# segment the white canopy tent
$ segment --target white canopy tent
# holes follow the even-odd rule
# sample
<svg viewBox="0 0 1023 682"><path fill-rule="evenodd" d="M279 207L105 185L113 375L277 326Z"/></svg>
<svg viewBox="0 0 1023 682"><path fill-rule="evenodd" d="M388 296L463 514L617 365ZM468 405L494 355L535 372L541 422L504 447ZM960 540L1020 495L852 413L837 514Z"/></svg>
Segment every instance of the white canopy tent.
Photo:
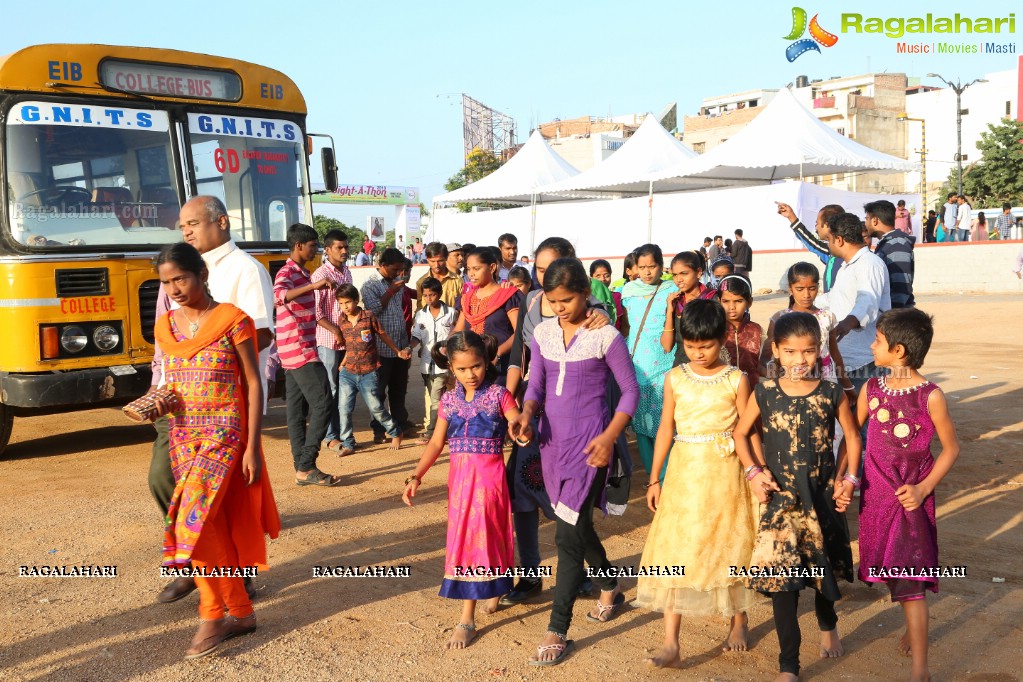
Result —
<svg viewBox="0 0 1023 682"><path fill-rule="evenodd" d="M555 194L569 195L578 198L606 198L610 195L640 195L649 193L649 176L659 171L677 166L698 156L663 128L653 115L648 114L634 134L612 155L597 165L570 178L540 188L539 192L544 195Z"/></svg>
<svg viewBox="0 0 1023 682"><path fill-rule="evenodd" d="M864 171L883 172L907 172L919 170L919 164L880 152L860 144L836 132L798 102L789 89L783 87L765 109L738 133L725 142L697 158L684 161L673 168L652 172L647 179L661 186L676 184L676 190L687 189L700 180L769 182L786 178L802 178L835 173Z"/></svg>
<svg viewBox="0 0 1023 682"><path fill-rule="evenodd" d="M477 201L495 201L512 204L530 204L537 193L537 188L567 179L578 174L577 170L553 151L537 129L517 153L506 163L488 176L466 186L438 196L433 199L434 204Z"/></svg>
<svg viewBox="0 0 1023 682"><path fill-rule="evenodd" d="M578 174L577 170L553 151L537 128L517 153L505 164L489 175L469 185L438 196L433 199L434 215L439 204L476 201L495 201L512 204L527 204L531 205L530 250L534 244L532 235L535 231L535 209L539 187L567 179Z"/></svg>
<svg viewBox="0 0 1023 682"><path fill-rule="evenodd" d="M654 183L649 179L650 175L664 169L676 167L684 161L692 160L697 155L664 129L655 117L648 114L634 134L616 152L599 164L570 178L540 188L538 192L546 197L559 196L575 198L619 198L644 195L648 196L648 233L652 224ZM725 184L718 182L711 182L702 186Z"/></svg>

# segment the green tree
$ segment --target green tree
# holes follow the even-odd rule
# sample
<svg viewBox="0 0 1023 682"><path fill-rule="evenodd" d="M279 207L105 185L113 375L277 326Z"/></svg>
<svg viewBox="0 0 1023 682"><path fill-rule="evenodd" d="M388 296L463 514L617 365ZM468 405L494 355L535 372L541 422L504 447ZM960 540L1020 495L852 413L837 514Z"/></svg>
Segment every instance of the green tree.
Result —
<svg viewBox="0 0 1023 682"><path fill-rule="evenodd" d="M356 253L360 250L367 234L361 229L347 225L341 221L330 217L319 215L314 215L314 228L322 241L327 232L333 229L339 229L346 233L352 254Z"/></svg>
<svg viewBox="0 0 1023 682"><path fill-rule="evenodd" d="M988 124L988 130L982 134L976 146L981 153L980 160L963 169L963 194L970 198L974 208L986 206L1000 206L1004 201L1018 206L1023 200L1023 143L1023 122L1004 118L997 124ZM939 196L944 197L950 192L958 192L958 168L953 168Z"/></svg>
<svg viewBox="0 0 1023 682"><path fill-rule="evenodd" d="M466 157L465 166L448 179L444 186L445 190L449 192L464 187L485 177L499 168L501 164L500 160L490 151L474 148ZM468 212L476 205L490 205L471 202L457 202L456 206L460 212Z"/></svg>

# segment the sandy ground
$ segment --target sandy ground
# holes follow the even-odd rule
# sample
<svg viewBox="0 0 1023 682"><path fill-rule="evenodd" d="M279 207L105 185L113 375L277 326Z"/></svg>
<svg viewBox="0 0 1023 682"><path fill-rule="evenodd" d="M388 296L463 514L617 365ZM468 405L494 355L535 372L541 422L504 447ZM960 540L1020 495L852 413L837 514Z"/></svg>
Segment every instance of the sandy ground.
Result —
<svg viewBox="0 0 1023 682"><path fill-rule="evenodd" d="M534 669L525 662L546 628L553 580L535 602L480 618L480 638L464 652L445 652L442 647L458 617L458 604L437 596L444 558L447 457L429 473L415 509L404 508L398 496L422 448L410 445L395 453L371 445L342 461L324 454L319 466L346 479L338 489L298 488L293 483L282 401L274 402L264 432L264 445L285 530L270 546L271 569L257 576L259 631L226 644L218 655L192 663L181 659L197 624L197 594L171 605L156 604L162 523L146 486L152 428L128 424L115 408L17 421L8 457L0 463L2 554L0 577L0 678L11 680L321 679L394 680L565 680L646 677L683 680L773 680L778 649L766 601L751 612L752 649L744 654L719 652L727 623L715 618L685 619L682 640L685 670L648 672L642 660L662 639L659 615L628 607L609 625L588 624L583 616L592 603L578 602L571 634L578 648L564 666ZM936 342L923 372L947 391L963 448L960 460L938 491L941 564L967 567L967 578L943 580L941 593L931 599L931 668L936 680L1003 682L1022 679L1023 519L1023 340L1019 336L1023 300L1008 296L922 297L918 305L936 316ZM895 680L908 678L909 662L895 653L902 626L901 610L889 603L886 590L846 585L838 610L847 655L840 659L819 659L812 601L806 593L801 608L803 680ZM614 565L638 564L650 521L640 481L633 484L633 501L625 516L597 521ZM19 565L84 564L117 565L116 579L17 578ZM411 577L402 579L312 578L314 565L411 565ZM780 295L757 299L753 318L762 322L785 302ZM546 565L557 563L551 523L541 527L541 547ZM410 409L421 417L417 378ZM636 582L624 581L631 602ZM357 424L368 422L361 405ZM856 516L848 516L856 537Z"/></svg>

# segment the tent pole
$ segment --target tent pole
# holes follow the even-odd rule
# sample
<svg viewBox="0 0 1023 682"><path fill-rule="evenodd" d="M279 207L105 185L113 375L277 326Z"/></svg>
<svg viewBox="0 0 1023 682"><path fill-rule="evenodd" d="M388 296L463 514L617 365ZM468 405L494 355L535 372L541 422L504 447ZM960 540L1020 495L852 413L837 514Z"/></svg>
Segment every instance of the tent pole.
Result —
<svg viewBox="0 0 1023 682"><path fill-rule="evenodd" d="M530 254L532 254L535 247L535 234L536 212L537 195L535 193L531 195L531 216L530 239Z"/></svg>
<svg viewBox="0 0 1023 682"><path fill-rule="evenodd" d="M653 180L649 181L648 202L648 236L647 243L652 243L652 215L653 193Z"/></svg>

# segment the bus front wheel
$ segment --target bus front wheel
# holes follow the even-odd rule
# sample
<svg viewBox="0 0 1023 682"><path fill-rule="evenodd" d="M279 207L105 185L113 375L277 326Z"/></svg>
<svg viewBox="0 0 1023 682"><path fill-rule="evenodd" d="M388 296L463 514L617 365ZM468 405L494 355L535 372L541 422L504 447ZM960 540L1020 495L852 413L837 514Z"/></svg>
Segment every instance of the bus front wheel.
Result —
<svg viewBox="0 0 1023 682"><path fill-rule="evenodd" d="M0 403L0 458L3 458L10 439L13 427L14 415L10 407Z"/></svg>

